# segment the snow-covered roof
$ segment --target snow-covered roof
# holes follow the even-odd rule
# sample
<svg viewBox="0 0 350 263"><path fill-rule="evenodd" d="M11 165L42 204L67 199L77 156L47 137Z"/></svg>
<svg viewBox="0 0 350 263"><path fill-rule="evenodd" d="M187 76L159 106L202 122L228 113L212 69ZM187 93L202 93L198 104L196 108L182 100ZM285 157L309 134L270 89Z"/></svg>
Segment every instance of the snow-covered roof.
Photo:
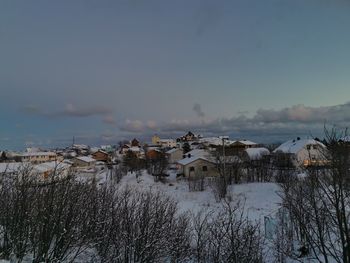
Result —
<svg viewBox="0 0 350 263"><path fill-rule="evenodd" d="M90 150L91 153L94 153L100 150L99 149L98 147L91 147Z"/></svg>
<svg viewBox="0 0 350 263"><path fill-rule="evenodd" d="M173 139L160 139L159 142L168 143L170 143L177 142Z"/></svg>
<svg viewBox="0 0 350 263"><path fill-rule="evenodd" d="M199 141L202 143L204 143L212 145L221 145L223 144L222 139L223 138L215 137L204 137L206 138L201 138ZM224 140L225 144L225 145L229 145L233 143L235 141L228 140Z"/></svg>
<svg viewBox="0 0 350 263"><path fill-rule="evenodd" d="M261 147L259 148L251 148L245 149L246 153L247 153L251 161L252 160L258 160L262 158L262 156L267 155L271 152L266 148Z"/></svg>
<svg viewBox="0 0 350 263"><path fill-rule="evenodd" d="M82 144L73 144L72 146L73 148L82 149L89 149L89 146Z"/></svg>
<svg viewBox="0 0 350 263"><path fill-rule="evenodd" d="M195 149L191 151L186 153L185 155L188 156L189 154L192 158L192 156L199 157L207 157L211 154L207 151L202 149Z"/></svg>
<svg viewBox="0 0 350 263"><path fill-rule="evenodd" d="M60 162L58 163L54 161L52 162L48 162L40 164L34 166L34 169L40 172L45 172L55 170L55 169L58 170L68 169L71 165L67 164L68 163Z"/></svg>
<svg viewBox="0 0 350 263"><path fill-rule="evenodd" d="M184 166L189 164L195 161L199 160L203 160L209 162L210 162L209 160L203 157L197 156L192 156L194 157L186 158L185 158L177 162L178 164L183 165L184 165Z"/></svg>
<svg viewBox="0 0 350 263"><path fill-rule="evenodd" d="M26 152L29 152L27 153L32 152L41 152L41 150L39 148L35 147L28 147L30 148L26 148Z"/></svg>
<svg viewBox="0 0 350 263"><path fill-rule="evenodd" d="M143 149L137 146L132 146L134 147L131 147L127 150L134 152L142 152L143 150Z"/></svg>
<svg viewBox="0 0 350 263"><path fill-rule="evenodd" d="M84 162L88 163L92 162L96 162L96 160L90 157L86 156L82 156L78 157L74 157L77 159Z"/></svg>
<svg viewBox="0 0 350 263"><path fill-rule="evenodd" d="M108 155L109 154L105 151L100 149L95 152L94 153L94 154L98 152Z"/></svg>
<svg viewBox="0 0 350 263"><path fill-rule="evenodd" d="M295 140L290 140L282 144L272 152L276 152L275 153L280 151L284 153L290 153L295 154L299 152L301 150L308 145L319 145L324 148L326 147L325 145L320 142L313 139L297 139Z"/></svg>
<svg viewBox="0 0 350 263"><path fill-rule="evenodd" d="M160 150L160 146L158 145L156 146L149 146L147 147L147 151L154 150Z"/></svg>
<svg viewBox="0 0 350 263"><path fill-rule="evenodd" d="M56 156L56 153L54 152L26 152L20 155L23 157L28 157L43 156Z"/></svg>
<svg viewBox="0 0 350 263"><path fill-rule="evenodd" d="M238 141L233 141L232 144L236 143L240 143L246 145L257 145L257 143L247 140L236 140Z"/></svg>
<svg viewBox="0 0 350 263"><path fill-rule="evenodd" d="M171 149L166 152L167 154L171 154L175 152L180 150L180 151L182 150L178 148L175 148Z"/></svg>
<svg viewBox="0 0 350 263"><path fill-rule="evenodd" d="M70 165L74 164L73 161L72 161L68 159L64 159L63 162Z"/></svg>
<svg viewBox="0 0 350 263"><path fill-rule="evenodd" d="M0 173L13 173L18 171L23 168L27 167L32 164L28 163L18 162L13 162L15 163L0 163Z"/></svg>

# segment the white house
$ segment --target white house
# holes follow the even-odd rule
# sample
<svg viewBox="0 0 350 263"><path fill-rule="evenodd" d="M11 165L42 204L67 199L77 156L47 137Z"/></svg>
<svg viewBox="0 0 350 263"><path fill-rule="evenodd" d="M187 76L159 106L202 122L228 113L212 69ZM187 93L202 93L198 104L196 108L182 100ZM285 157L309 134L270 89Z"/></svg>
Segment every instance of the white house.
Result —
<svg viewBox="0 0 350 263"><path fill-rule="evenodd" d="M216 176L219 174L216 168L216 167L215 163L203 157L197 156L191 156L193 157L185 158L177 162L178 170L178 174L183 176L186 177L191 177L199 175L204 176Z"/></svg>
<svg viewBox="0 0 350 263"><path fill-rule="evenodd" d="M326 146L320 142L313 139L304 139L297 138L297 139L288 141L282 144L272 152L276 154L281 153L290 155L291 160L294 165L298 167L299 166L320 165L325 164L326 160Z"/></svg>
<svg viewBox="0 0 350 263"><path fill-rule="evenodd" d="M173 164L182 159L183 159L183 150L178 148L174 148L170 150L165 153L168 159L168 162L171 164Z"/></svg>
<svg viewBox="0 0 350 263"><path fill-rule="evenodd" d="M79 157L75 157L73 160L74 165L75 167L84 168L95 168L96 160L91 157L85 156L81 156Z"/></svg>
<svg viewBox="0 0 350 263"><path fill-rule="evenodd" d="M172 139L161 139L158 135L154 135L152 138L152 143L153 145L157 145L165 148L172 148L177 146L177 144L176 140Z"/></svg>
<svg viewBox="0 0 350 263"><path fill-rule="evenodd" d="M53 161L58 161L63 160L63 158L59 156L54 152L26 152L20 155L21 159L22 162L41 163Z"/></svg>
<svg viewBox="0 0 350 263"><path fill-rule="evenodd" d="M260 160L265 156L270 154L270 152L267 148L261 147L257 147L259 148L249 148L245 149L243 154L243 158L248 161L256 161Z"/></svg>
<svg viewBox="0 0 350 263"><path fill-rule="evenodd" d="M50 175L53 175L58 179L66 178L69 174L71 166L71 165L64 162L59 162L51 161L53 162L48 162L35 165L33 168L32 172L34 175L38 175L41 180L47 179Z"/></svg>

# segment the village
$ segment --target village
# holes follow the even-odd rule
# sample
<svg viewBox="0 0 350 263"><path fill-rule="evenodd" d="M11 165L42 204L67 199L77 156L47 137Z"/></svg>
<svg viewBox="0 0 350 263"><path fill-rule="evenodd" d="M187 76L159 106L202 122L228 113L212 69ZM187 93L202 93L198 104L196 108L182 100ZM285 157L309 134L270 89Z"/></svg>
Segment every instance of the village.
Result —
<svg viewBox="0 0 350 263"><path fill-rule="evenodd" d="M143 143L135 138L130 141L121 142L117 145L106 145L99 147L92 147L80 144L74 144L63 149L45 150L37 148L28 148L22 153L7 151L0 152L0 175L15 175L24 166L31 166L34 174L41 180L48 178L51 173L59 171L61 177L74 173L82 173L90 175L94 175L104 169L111 169L117 165L124 164L129 171L134 172L151 167L150 174L159 178L167 179L168 171L175 172L178 179L199 177L210 178L219 176L223 171L222 165L225 164L225 169L231 166L230 173L235 172L235 182L240 183L243 176L246 181L267 181L277 170L281 171L290 170L302 172L302 170L310 166L316 166L321 167L327 165L326 154L326 146L318 139L302 139L298 137L285 142L280 145L265 145L247 140L231 140L228 136L210 137L205 137L189 132L176 139L164 139L155 134L149 142ZM343 140L348 142L349 137Z"/></svg>

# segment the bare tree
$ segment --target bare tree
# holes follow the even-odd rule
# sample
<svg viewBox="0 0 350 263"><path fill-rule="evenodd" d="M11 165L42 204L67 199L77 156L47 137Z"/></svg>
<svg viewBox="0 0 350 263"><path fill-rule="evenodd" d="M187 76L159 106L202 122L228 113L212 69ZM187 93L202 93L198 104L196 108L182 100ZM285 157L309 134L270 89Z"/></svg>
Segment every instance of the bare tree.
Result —
<svg viewBox="0 0 350 263"><path fill-rule="evenodd" d="M188 183L190 192L191 191L204 191L205 187L205 176L202 170L197 169L194 174L188 177Z"/></svg>
<svg viewBox="0 0 350 263"><path fill-rule="evenodd" d="M151 158L147 158L146 160L149 174L153 175L155 179L155 181L158 181L162 179L166 176L166 170L168 167L168 160L164 152L156 152L156 155Z"/></svg>
<svg viewBox="0 0 350 263"><path fill-rule="evenodd" d="M350 220L350 186L349 182L350 156L350 149L348 144L339 140L347 133L333 129L325 132L326 136L327 149L323 154L328 160L327 167L309 166L306 171L306 176L302 178L295 178L290 181L282 183L284 204L288 209L291 215L292 222L295 226L295 233L300 243L300 247L305 247L310 251L309 256L314 258L321 262L350 262Z"/></svg>
<svg viewBox="0 0 350 263"><path fill-rule="evenodd" d="M225 203L222 209L216 215L212 212L205 213L201 212L193 217L194 245L194 257L197 262L255 262L263 262L263 240L260 231L260 225L249 221L244 215L244 206L239 203L233 205L229 203Z"/></svg>

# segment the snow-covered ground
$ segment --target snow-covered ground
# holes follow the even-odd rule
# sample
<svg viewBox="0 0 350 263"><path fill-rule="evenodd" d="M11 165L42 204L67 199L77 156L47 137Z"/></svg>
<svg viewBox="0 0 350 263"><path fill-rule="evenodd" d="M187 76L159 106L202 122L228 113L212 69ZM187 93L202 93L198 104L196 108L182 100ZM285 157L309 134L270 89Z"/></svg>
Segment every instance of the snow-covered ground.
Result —
<svg viewBox="0 0 350 263"><path fill-rule="evenodd" d="M161 182L155 182L153 177L145 171L137 179L135 173L130 173L122 178L121 182L119 183L120 187L125 187L134 188L140 190L144 190L159 191L171 197L178 202L179 210L182 212L190 211L195 213L204 210L214 210L222 206L222 204L216 200L213 191L209 185L204 191L190 192L187 181L181 180L177 180L175 173L171 173L165 183ZM242 184L236 184L229 187L228 192L229 200L232 202L240 201L245 203L245 210L249 219L254 221L257 220L263 223L264 216L274 215L276 211L280 208L281 199L278 193L280 190L278 185L274 183L246 183ZM106 174L103 172L98 175L98 180L100 183L104 183L106 179Z"/></svg>

